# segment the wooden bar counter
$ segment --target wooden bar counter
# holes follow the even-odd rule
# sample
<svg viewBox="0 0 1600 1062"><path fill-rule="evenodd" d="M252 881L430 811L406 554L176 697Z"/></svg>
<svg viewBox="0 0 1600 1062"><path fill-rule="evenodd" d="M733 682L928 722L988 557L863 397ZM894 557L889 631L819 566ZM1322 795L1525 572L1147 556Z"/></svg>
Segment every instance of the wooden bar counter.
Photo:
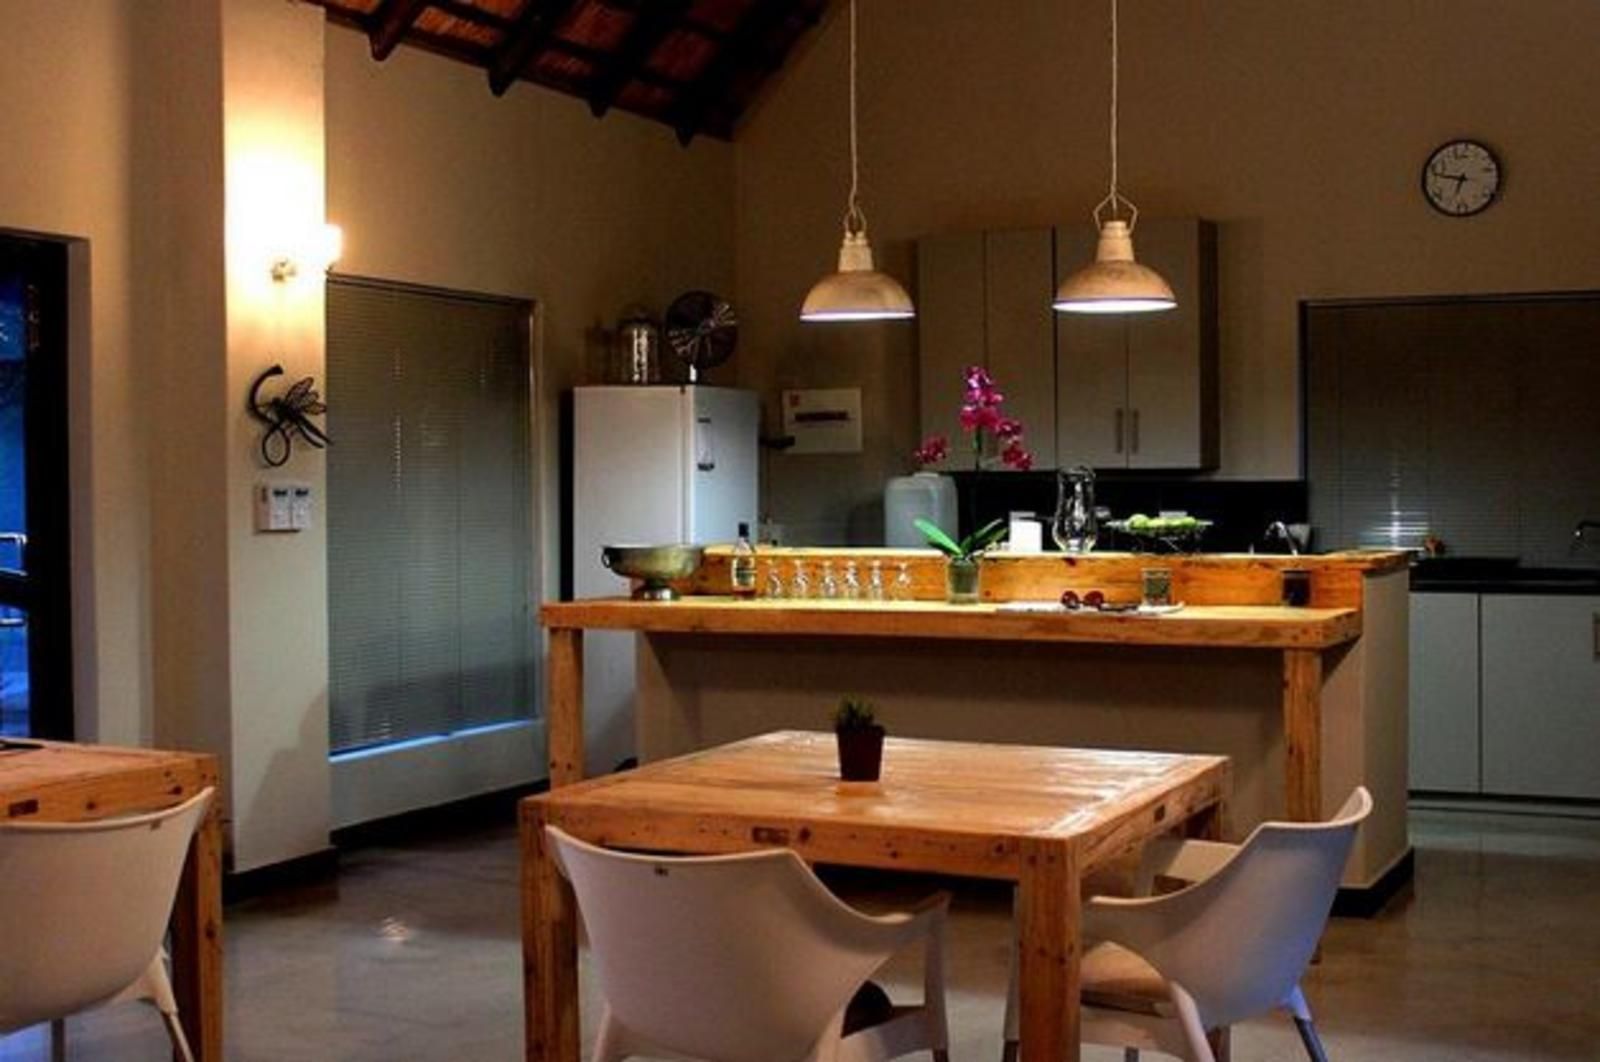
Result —
<svg viewBox="0 0 1600 1062"><path fill-rule="evenodd" d="M839 694L867 695L893 735L1223 753L1234 758L1241 790L1232 807L1238 833L1265 817L1316 820L1358 783L1373 789L1381 811L1364 835L1345 878L1348 888L1378 890L1401 872L1409 850L1405 830L1407 573L1403 553L1369 552L1311 557L1088 555L992 556L984 562L983 603L961 607L944 602L943 560L931 551L770 550L759 556L763 567L855 562L862 573L877 560L890 578L907 563L913 601L741 600L728 596L728 553L715 548L676 602L644 602L621 597L545 604L540 616L549 633L548 735L552 786L578 781L585 773L583 631L631 631L639 634L634 722L641 758L652 760L786 726L824 727ZM1064 589L1099 589L1113 602L1137 600L1141 568L1166 567L1183 610L1169 614L1019 611L1016 602L1054 601ZM1279 604L1285 567L1311 571L1312 605L1293 609Z"/></svg>

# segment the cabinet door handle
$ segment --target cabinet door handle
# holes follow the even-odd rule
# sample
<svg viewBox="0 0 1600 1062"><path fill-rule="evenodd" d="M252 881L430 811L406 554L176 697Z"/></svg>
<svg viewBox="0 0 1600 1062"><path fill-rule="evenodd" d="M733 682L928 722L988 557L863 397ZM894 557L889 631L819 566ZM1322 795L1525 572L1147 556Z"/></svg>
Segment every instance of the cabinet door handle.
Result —
<svg viewBox="0 0 1600 1062"><path fill-rule="evenodd" d="M1131 452L1137 454L1140 449L1140 412L1136 409L1131 410Z"/></svg>
<svg viewBox="0 0 1600 1062"><path fill-rule="evenodd" d="M1124 409L1119 407L1115 410L1114 419L1114 452L1121 455L1124 450L1124 427L1125 413Z"/></svg>
<svg viewBox="0 0 1600 1062"><path fill-rule="evenodd" d="M1596 661L1600 661L1600 612L1596 612L1593 616L1592 638L1593 644L1593 656Z"/></svg>

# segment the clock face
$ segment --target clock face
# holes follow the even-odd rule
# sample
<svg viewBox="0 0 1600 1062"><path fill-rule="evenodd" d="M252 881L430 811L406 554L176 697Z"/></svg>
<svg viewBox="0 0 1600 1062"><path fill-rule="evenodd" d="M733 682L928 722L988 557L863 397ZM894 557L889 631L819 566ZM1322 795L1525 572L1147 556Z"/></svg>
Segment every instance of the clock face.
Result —
<svg viewBox="0 0 1600 1062"><path fill-rule="evenodd" d="M1471 216L1484 210L1493 203L1499 191L1502 177L1498 159L1488 147L1473 140L1456 140L1442 145L1430 155L1422 170L1422 188L1429 203L1439 212L1456 217Z"/></svg>

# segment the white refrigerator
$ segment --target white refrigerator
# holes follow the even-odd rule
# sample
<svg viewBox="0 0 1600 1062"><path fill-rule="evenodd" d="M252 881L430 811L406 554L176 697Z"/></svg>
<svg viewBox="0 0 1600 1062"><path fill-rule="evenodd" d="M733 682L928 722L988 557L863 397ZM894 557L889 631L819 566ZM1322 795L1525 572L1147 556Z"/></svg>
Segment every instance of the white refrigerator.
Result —
<svg viewBox="0 0 1600 1062"><path fill-rule="evenodd" d="M741 521L755 529L758 505L759 402L755 392L704 386L600 386L575 388L573 407L572 573L574 595L579 598L626 594L630 584L602 566L600 556L604 545L690 543L703 545L733 542ZM584 638L584 718L587 773L605 773L636 754L634 710L636 634L591 630Z"/></svg>

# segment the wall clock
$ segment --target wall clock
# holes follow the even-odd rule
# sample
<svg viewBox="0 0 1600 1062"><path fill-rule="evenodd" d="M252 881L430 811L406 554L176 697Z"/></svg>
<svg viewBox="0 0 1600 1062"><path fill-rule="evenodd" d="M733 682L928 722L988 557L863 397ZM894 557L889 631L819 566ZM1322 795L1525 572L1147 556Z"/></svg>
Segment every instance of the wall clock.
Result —
<svg viewBox="0 0 1600 1062"><path fill-rule="evenodd" d="M1429 204L1440 213L1454 217L1468 217L1482 212L1495 202L1501 188L1502 172L1499 160L1492 150L1480 142L1468 139L1451 140L1438 147L1425 162L1421 176L1422 190Z"/></svg>

